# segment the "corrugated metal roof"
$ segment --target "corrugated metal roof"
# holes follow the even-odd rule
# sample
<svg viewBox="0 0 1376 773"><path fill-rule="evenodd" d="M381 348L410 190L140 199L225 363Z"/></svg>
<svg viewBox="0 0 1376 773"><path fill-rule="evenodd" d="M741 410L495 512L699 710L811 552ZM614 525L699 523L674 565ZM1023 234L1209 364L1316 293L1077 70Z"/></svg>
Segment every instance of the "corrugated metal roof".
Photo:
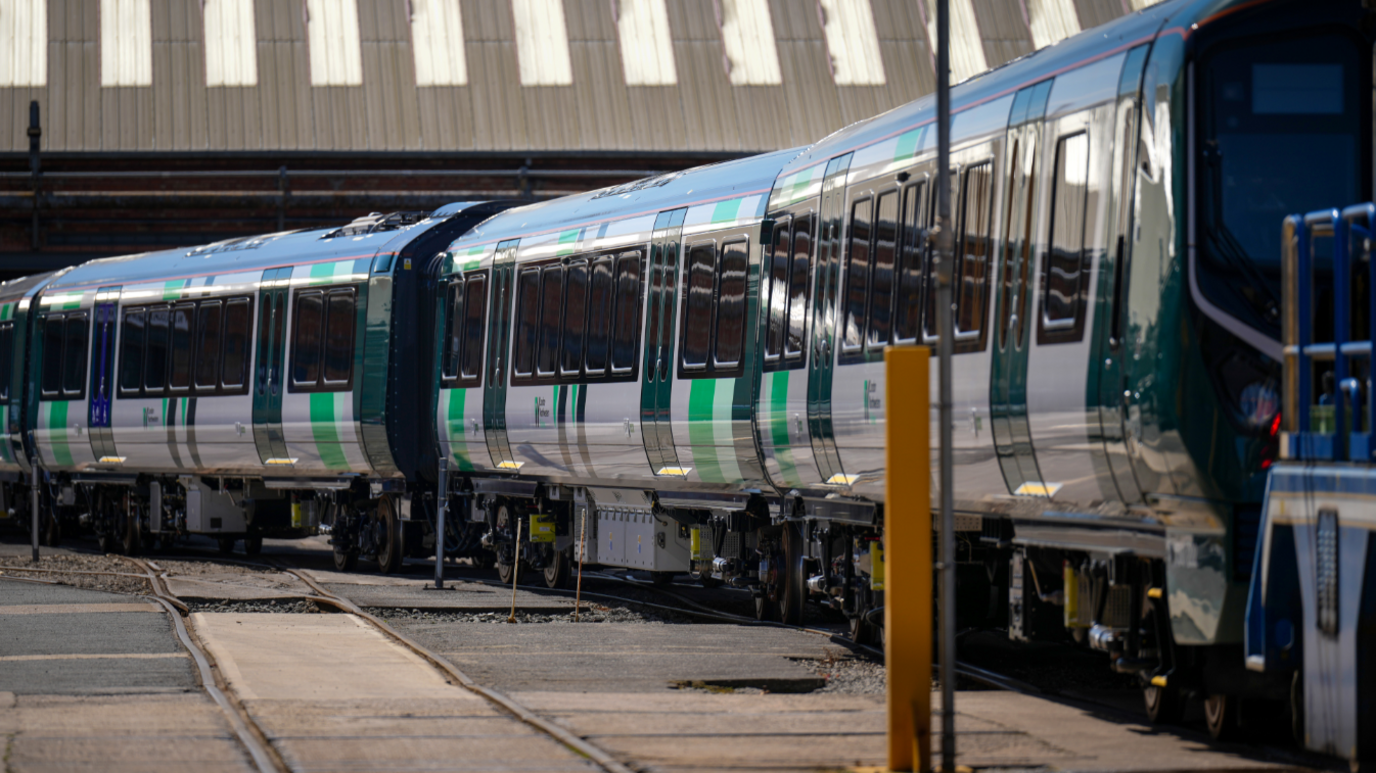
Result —
<svg viewBox="0 0 1376 773"><path fill-rule="evenodd" d="M100 13L90 13L92 0L3 0L0 13L0 79L0 151L27 151L27 103L36 98L43 105L44 151L471 151L753 151L801 145L930 92L934 82L928 27L935 21L928 0L593 0L205 0L142 0L99 0ZM1075 22L1084 29L1121 14L1144 0L953 0L956 76L1028 53ZM667 27L669 45L654 44L655 66L638 57L632 82L665 82L672 67L673 85L628 85L628 66L616 8L624 21L647 18L650 31ZM42 37L19 19L22 12L47 21ZM242 35L252 35L254 55L246 57ZM230 12L251 2L252 18ZM224 39L208 46L207 33Z"/></svg>

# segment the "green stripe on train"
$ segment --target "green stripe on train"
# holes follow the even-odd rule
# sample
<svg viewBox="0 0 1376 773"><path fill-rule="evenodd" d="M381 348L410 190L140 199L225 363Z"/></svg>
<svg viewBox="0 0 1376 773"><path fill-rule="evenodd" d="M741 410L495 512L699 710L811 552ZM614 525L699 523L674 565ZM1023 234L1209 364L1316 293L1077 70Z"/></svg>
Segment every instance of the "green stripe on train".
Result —
<svg viewBox="0 0 1376 773"><path fill-rule="evenodd" d="M352 392L316 392L310 394L310 420L315 444L323 465L328 469L339 470L347 470L349 466L341 444L342 435L336 418L342 413L336 401L342 396L352 400Z"/></svg>
<svg viewBox="0 0 1376 773"><path fill-rule="evenodd" d="M69 401L52 401L44 404L48 407L47 425L54 463L59 466L65 466L69 467L73 465L73 458L69 442L67 422Z"/></svg>
<svg viewBox="0 0 1376 773"><path fill-rule="evenodd" d="M792 486L802 485L792 453L788 427L787 405L789 378L789 371L782 370L772 373L770 396L770 425L771 437L774 447L775 457L780 469L781 483Z"/></svg>
<svg viewBox="0 0 1376 773"><path fill-rule="evenodd" d="M475 469L471 459L467 445L467 438L464 423L464 411L468 389L446 389L448 402L447 406L446 429L447 437L453 459L457 462L459 471L471 471Z"/></svg>

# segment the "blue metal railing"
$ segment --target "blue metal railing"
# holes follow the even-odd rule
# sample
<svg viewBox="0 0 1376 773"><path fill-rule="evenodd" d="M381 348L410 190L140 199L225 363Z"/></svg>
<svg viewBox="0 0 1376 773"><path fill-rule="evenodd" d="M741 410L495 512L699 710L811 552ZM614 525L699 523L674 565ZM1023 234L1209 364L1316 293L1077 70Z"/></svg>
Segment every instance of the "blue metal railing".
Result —
<svg viewBox="0 0 1376 773"><path fill-rule="evenodd" d="M1363 203L1341 209L1329 209L1286 217L1283 228L1284 354L1284 419L1286 432L1282 435L1281 456L1288 459L1369 462L1376 459L1370 420L1376 419L1376 390L1354 377L1356 360L1366 361L1366 376L1371 377L1372 343L1376 335L1376 262L1371 259L1372 228L1376 226L1376 203ZM1316 242L1329 237L1332 242L1331 273L1332 341L1314 342L1318 285L1315 275L1322 262L1315 255ZM1368 271L1366 330L1353 331L1352 287L1353 271L1364 260ZM1314 395L1315 362L1332 361L1333 390ZM1330 407L1332 419L1316 426L1316 416L1325 417Z"/></svg>

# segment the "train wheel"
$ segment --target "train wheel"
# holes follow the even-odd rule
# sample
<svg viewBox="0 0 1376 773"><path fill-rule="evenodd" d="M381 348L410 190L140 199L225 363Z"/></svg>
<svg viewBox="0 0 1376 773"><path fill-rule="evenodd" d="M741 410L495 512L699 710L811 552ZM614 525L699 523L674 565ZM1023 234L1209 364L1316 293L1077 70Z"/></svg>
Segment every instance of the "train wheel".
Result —
<svg viewBox="0 0 1376 773"><path fill-rule="evenodd" d="M795 523L785 523L783 527L782 543L783 551L782 575L779 579L779 617L781 622L792 625L801 624L807 592L805 565L805 549L801 524Z"/></svg>
<svg viewBox="0 0 1376 773"><path fill-rule="evenodd" d="M380 571L384 574L393 574L401 569L404 555L400 524L392 498L385 495L378 500L374 515L377 531L377 559Z"/></svg>
<svg viewBox="0 0 1376 773"><path fill-rule="evenodd" d="M567 587L570 577L570 559L567 551L555 551L548 564L543 571L544 579L547 586L552 589Z"/></svg>
<svg viewBox="0 0 1376 773"><path fill-rule="evenodd" d="M247 556L256 556L260 554L263 546L263 537L260 535L252 535L244 537L244 551Z"/></svg>
<svg viewBox="0 0 1376 773"><path fill-rule="evenodd" d="M770 622L777 621L779 610L779 606L777 602L769 597L768 593L762 590L754 597L755 607L755 612L757 620L764 622Z"/></svg>
<svg viewBox="0 0 1376 773"><path fill-rule="evenodd" d="M494 531L514 537L513 520L513 514L508 504L503 503L498 507L495 518ZM495 555L495 563L499 581L506 585L513 582L514 563L508 563L500 546L498 546Z"/></svg>
<svg viewBox="0 0 1376 773"><path fill-rule="evenodd" d="M333 555L335 570L341 572L351 572L356 569L358 557L357 553L341 546L336 546Z"/></svg>
<svg viewBox="0 0 1376 773"><path fill-rule="evenodd" d="M1179 723L1183 715L1184 703L1183 697L1178 689L1167 687L1160 687L1148 684L1143 690L1144 703L1149 721L1154 724L1174 724Z"/></svg>
<svg viewBox="0 0 1376 773"><path fill-rule="evenodd" d="M1229 741L1239 739L1242 728L1239 715L1240 702L1238 698L1224 694L1211 694L1204 700L1204 711L1206 724L1212 737L1218 741Z"/></svg>

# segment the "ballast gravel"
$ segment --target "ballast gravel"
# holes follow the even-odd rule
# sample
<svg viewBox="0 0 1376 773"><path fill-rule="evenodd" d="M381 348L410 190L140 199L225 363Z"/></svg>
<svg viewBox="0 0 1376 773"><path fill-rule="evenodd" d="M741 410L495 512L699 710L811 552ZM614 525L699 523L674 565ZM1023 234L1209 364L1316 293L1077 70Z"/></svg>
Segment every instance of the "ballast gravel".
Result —
<svg viewBox="0 0 1376 773"><path fill-rule="evenodd" d="M813 692L822 693L855 694L883 694L886 690L886 669L883 664L874 661L846 656L838 653L834 656L823 659L800 659L796 662L826 680L826 685Z"/></svg>
<svg viewBox="0 0 1376 773"><path fill-rule="evenodd" d="M190 612L217 613L266 613L289 614L315 614L333 610L323 610L314 602L307 600L259 600L247 601L207 600L185 600Z"/></svg>
<svg viewBox="0 0 1376 773"><path fill-rule="evenodd" d="M461 612L398 608L370 610L385 620L398 620L449 623L479 623L508 624L509 612ZM580 612L578 624L595 623L641 624L658 625L683 623L688 621L675 615L636 611L628 608L585 604ZM575 623L573 613L524 612L518 611L515 615L516 624L546 624L571 625Z"/></svg>
<svg viewBox="0 0 1376 773"><path fill-rule="evenodd" d="M142 574L141 570L133 563L112 555L62 554L41 554L39 563L33 564L27 555L22 557L10 556L0 557L0 576L28 579L54 581L60 584L86 589L137 595L152 595L147 581L138 577L78 574L73 572L105 572L127 574ZM41 572L13 571L17 569L41 569Z"/></svg>

